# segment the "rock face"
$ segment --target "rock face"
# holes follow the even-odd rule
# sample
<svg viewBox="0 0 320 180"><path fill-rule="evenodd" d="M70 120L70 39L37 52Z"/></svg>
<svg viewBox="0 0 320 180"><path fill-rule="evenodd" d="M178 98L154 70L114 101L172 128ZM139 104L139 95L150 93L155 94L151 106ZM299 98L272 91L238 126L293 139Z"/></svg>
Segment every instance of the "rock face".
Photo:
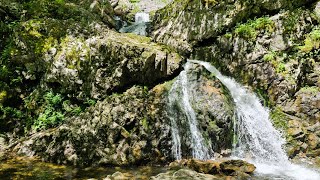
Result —
<svg viewBox="0 0 320 180"><path fill-rule="evenodd" d="M319 110L318 97L320 93L319 88L319 53L318 49L319 37L319 31L317 25L319 21L319 4L312 0L308 1L296 1L292 3L286 0L270 1L203 1L198 0L194 1L176 1L157 12L153 23L154 27L152 38L157 42L168 45L183 54L191 54L191 58L212 62L217 67L225 74L232 76L243 83L252 86L261 98L265 100L265 105L275 107L272 115L275 125L287 132L288 146L291 153L305 158L307 152L315 152L308 143L307 135L315 139L320 138L313 132L307 131L308 127L313 127L319 120ZM297 122L303 126L302 134L292 137L291 133ZM273 14L267 17L260 14ZM304 148L299 148L302 144Z"/></svg>
<svg viewBox="0 0 320 180"><path fill-rule="evenodd" d="M115 94L108 96L103 100L77 117L72 117L68 119L66 123L57 128L37 133L23 141L16 146L14 151L29 156L38 155L46 161L55 162L61 164L71 164L80 166L101 164L122 165L140 164L154 162L163 162L169 159L172 159L171 148L172 143L169 118L168 117L169 111L167 103L167 94L170 89L170 82L157 86L150 90L140 87L135 87L131 88L122 94ZM210 75L204 68L198 65L194 65L189 74L192 90L193 105L203 134L210 143L213 150L218 152L222 149L231 148L232 139L232 127L233 107L228 93L220 82L215 77ZM187 144L182 145L187 147L185 156L189 156ZM183 122L184 115L179 119ZM190 135L186 132L184 132L186 137Z"/></svg>
<svg viewBox="0 0 320 180"><path fill-rule="evenodd" d="M215 37L224 31L252 15L267 11L278 11L282 8L287 8L291 6L297 6L308 3L314 2L316 0L295 0L294 2L285 0L280 0L276 1L270 0L258 0L250 1L246 0L226 1L214 1L204 0L182 1L176 0L156 13L153 24L154 24L153 39L157 42L165 44L177 49L179 52L186 53L192 52L194 46L201 45L201 43L210 42L210 39Z"/></svg>
<svg viewBox="0 0 320 180"><path fill-rule="evenodd" d="M89 97L97 99L103 98L104 95L123 90L135 84L148 85L153 85L162 80L164 80L176 74L180 67L183 60L178 54L170 51L164 47L151 42L148 38L141 37L131 34L126 35L107 30L99 29L100 35L90 37L86 39L79 37L68 36L64 39L64 43L57 49L50 49L55 52L47 57L47 61L53 63L50 64L44 80L48 83L59 84L61 89L74 96L78 96L89 95Z"/></svg>
<svg viewBox="0 0 320 180"><path fill-rule="evenodd" d="M176 121L177 129L180 139L182 157L190 157L195 151L192 136L195 130L190 127L193 120L190 114L194 112L198 130L203 137L203 142L201 142L204 147L201 151L205 154L204 156L212 157L214 152L220 152L221 150L231 148L232 146L233 128L232 121L234 114L233 102L229 93L229 92L219 80L212 75L202 66L188 63L185 71L180 74L169 93L168 100L170 103L168 107L168 111L170 118ZM188 102L190 103L191 109L186 104L184 96L188 96Z"/></svg>
<svg viewBox="0 0 320 180"><path fill-rule="evenodd" d="M289 122L300 121L300 125L305 127L312 126L320 120L319 115L319 81L314 79L319 79L319 55L315 45L308 43L318 30L314 25L317 21L311 14L311 10L306 9L297 11L287 11L271 17L261 17L236 27L229 32L212 39L212 43L205 44L205 47L199 47L194 49L193 58L212 62L217 67L225 74L232 76L243 83L251 85L259 96L265 100L265 105L273 106L276 112L272 116L274 120L274 124L287 131ZM294 138L287 132L289 141L288 146L294 146L309 142L304 138ZM307 150L311 150L308 145L304 150L299 151L304 157Z"/></svg>
<svg viewBox="0 0 320 180"><path fill-rule="evenodd" d="M140 164L152 162L161 162L169 158L171 152L168 143L170 143L169 128L161 113L164 106L163 98L161 93L166 90L160 87L155 88L152 92L138 87L134 87L121 94L115 94L98 103L92 108L78 117L71 118L63 125L57 128L35 134L32 137L16 146L15 149L18 153L30 156L38 155L46 161L55 162L61 164L71 164L79 166L104 164L115 165L119 165Z"/></svg>

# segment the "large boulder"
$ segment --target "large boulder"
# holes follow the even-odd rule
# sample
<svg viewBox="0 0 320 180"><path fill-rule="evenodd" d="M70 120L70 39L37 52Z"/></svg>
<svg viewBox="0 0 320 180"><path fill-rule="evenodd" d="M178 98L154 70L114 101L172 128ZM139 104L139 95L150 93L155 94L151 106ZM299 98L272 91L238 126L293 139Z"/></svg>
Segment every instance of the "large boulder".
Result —
<svg viewBox="0 0 320 180"><path fill-rule="evenodd" d="M198 173L198 172L187 169L179 169L181 170L174 171L170 171L165 173L161 173L155 176L151 177L151 180L180 180L178 179L193 180L195 179L200 180L209 180L220 179L215 176L208 174Z"/></svg>
<svg viewBox="0 0 320 180"><path fill-rule="evenodd" d="M99 99L108 94L115 91L121 91L135 84L152 86L161 81L168 79L179 71L183 58L176 53L171 51L164 46L161 46L151 42L149 38L142 37L131 34L122 34L101 28L98 30L99 34L85 39L81 37L68 36L64 38L58 48L52 48L48 50L48 55L45 60L50 64L44 79L48 84L59 84L61 90L75 97L88 96L92 98Z"/></svg>
<svg viewBox="0 0 320 180"><path fill-rule="evenodd" d="M206 160L206 161L194 159L183 159L183 160L172 162L169 166L171 170L181 169L182 168L186 168L190 169L199 173L209 174L220 177L227 176L233 176L239 178L245 177L244 179L250 178L250 175L255 171L256 167L252 164L242 160Z"/></svg>
<svg viewBox="0 0 320 180"><path fill-rule="evenodd" d="M43 160L63 164L70 164L79 166L98 165L136 165L154 162L162 162L170 157L170 135L170 130L162 113L165 106L162 95L166 93L165 86L158 86L150 91L140 87L135 87L131 88L122 94L114 94L101 101L78 117L73 117L67 120L67 122L59 127L36 133L15 146L14 151L29 156L39 155Z"/></svg>

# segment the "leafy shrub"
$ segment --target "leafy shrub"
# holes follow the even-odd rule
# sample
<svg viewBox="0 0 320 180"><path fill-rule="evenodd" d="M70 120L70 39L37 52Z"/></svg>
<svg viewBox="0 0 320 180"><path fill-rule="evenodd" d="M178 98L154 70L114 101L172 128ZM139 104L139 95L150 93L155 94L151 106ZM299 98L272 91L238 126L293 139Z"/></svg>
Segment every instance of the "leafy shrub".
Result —
<svg viewBox="0 0 320 180"><path fill-rule="evenodd" d="M254 20L249 20L247 23L243 24L238 24L235 30L235 33L241 37L249 40L250 39L252 40L256 38L258 34L258 31L264 30L269 33L271 33L273 32L275 28L275 24L270 18L266 17L262 17Z"/></svg>
<svg viewBox="0 0 320 180"><path fill-rule="evenodd" d="M276 72L279 73L284 72L286 70L285 65L285 64L281 62L279 63L278 64L276 68Z"/></svg>
<svg viewBox="0 0 320 180"><path fill-rule="evenodd" d="M269 52L269 53L264 55L263 60L264 58L264 61L270 62L276 59L276 53L272 51L273 52Z"/></svg>
<svg viewBox="0 0 320 180"><path fill-rule="evenodd" d="M302 52L308 53L313 50L315 49L319 49L320 47L320 31L319 29L315 29L309 33L306 37L305 41L304 42L304 46L301 46L300 49Z"/></svg>

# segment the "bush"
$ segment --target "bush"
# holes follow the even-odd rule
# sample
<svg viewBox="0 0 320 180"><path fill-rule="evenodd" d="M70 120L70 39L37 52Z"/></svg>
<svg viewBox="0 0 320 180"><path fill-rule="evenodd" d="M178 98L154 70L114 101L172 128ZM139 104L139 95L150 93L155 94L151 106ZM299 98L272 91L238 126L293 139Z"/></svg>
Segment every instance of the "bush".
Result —
<svg viewBox="0 0 320 180"><path fill-rule="evenodd" d="M315 49L319 49L320 47L320 31L319 29L315 29L309 33L306 37L305 41L304 42L304 46L301 46L300 49L302 52L308 53Z"/></svg>
<svg viewBox="0 0 320 180"><path fill-rule="evenodd" d="M245 39L252 40L253 40L257 37L258 33L258 31L264 30L269 33L271 33L273 32L275 28L275 24L272 20L267 17L263 17L253 20L249 20L247 23L243 24L238 24L235 30L235 34L236 34Z"/></svg>

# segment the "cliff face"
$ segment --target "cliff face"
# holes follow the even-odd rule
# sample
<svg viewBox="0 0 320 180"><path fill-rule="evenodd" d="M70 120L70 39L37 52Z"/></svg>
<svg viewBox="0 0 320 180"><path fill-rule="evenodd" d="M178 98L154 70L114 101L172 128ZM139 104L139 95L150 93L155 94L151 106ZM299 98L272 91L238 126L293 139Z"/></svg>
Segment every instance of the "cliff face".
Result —
<svg viewBox="0 0 320 180"><path fill-rule="evenodd" d="M250 85L255 92L259 95L272 110L272 116L275 125L284 130L288 141L288 152L291 157L317 157L319 139L317 127L320 119L319 99L320 95L319 52L319 4L314 1L297 1L291 5L288 1L226 1L222 2L216 1L176 1L172 4L156 13L154 24L153 39L160 43L166 44L184 54L191 54L191 58L211 62L225 74L235 78L242 83Z"/></svg>
<svg viewBox="0 0 320 180"><path fill-rule="evenodd" d="M319 3L314 0L230 0L226 1L212 0L176 0L156 12L152 24L152 38L129 34L116 33L114 15L120 15L128 19L135 12L134 8L122 12L121 3L130 3L126 1L110 1L90 0L75 1L71 0L32 0L27 2L17 1L0 1L0 56L0 150L8 149L31 156L38 155L47 161L85 166L95 164L129 165L144 162L165 162L172 159L171 150L172 146L167 107L168 93L173 82L165 82L178 76L186 59L191 58L211 62L226 75L230 76L251 87L272 111L272 118L276 126L285 132L288 142L288 152L291 158L298 157L310 157L316 159L320 151L320 88L320 54ZM221 83L199 67L195 67L190 75L192 82L204 85L193 87L196 98L192 105L195 109L201 126L207 137L219 151L231 147L233 108ZM210 101L205 105L197 102ZM3 144L10 144L9 149Z"/></svg>
<svg viewBox="0 0 320 180"><path fill-rule="evenodd" d="M237 24L253 17L258 17L264 14L273 14L285 9L294 9L306 4L310 4L316 1L312 0L305 1L294 0L296 1L278 0L246 0L224 1L214 0L216 1L204 0L190 0L188 1L175 1L157 12L153 21L154 27L153 35L152 36L155 41L161 43L166 44L178 50L182 53L189 53L193 51L193 47L198 45L203 41L209 40L231 28Z"/></svg>
<svg viewBox="0 0 320 180"><path fill-rule="evenodd" d="M164 118L155 118L159 110L155 106L166 98L158 99L163 96L159 91L158 98L152 96L152 87L167 80L174 78L180 71L184 58L165 46L151 42L150 38L138 36L133 34L120 34L114 30L114 11L108 1L35 1L26 2L14 1L1 1L0 7L1 17L1 33L0 106L0 116L1 132L6 134L3 139L13 146L20 137L33 135L23 145L15 147L18 151L28 155L38 155L50 161L80 165L103 164L136 164L146 159L153 161L163 158L158 149L158 144L163 141L159 136L165 126ZM122 154L117 154L120 150L118 145L122 147ZM5 149L4 143L1 143L1 149ZM92 146L93 141L98 144ZM153 124L158 124L156 129ZM103 106L104 110L99 109Z"/></svg>

